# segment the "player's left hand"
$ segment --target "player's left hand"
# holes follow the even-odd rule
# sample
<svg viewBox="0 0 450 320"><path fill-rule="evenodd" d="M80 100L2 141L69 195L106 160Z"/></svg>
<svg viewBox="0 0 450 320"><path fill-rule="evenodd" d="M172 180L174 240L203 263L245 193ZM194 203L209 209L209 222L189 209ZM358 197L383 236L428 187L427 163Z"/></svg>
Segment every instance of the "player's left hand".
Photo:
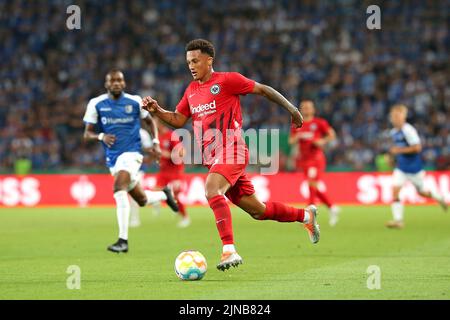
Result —
<svg viewBox="0 0 450 320"><path fill-rule="evenodd" d="M300 112L301 111L297 110L296 111L292 113L292 121L296 126L297 128L301 128L303 124L303 117Z"/></svg>

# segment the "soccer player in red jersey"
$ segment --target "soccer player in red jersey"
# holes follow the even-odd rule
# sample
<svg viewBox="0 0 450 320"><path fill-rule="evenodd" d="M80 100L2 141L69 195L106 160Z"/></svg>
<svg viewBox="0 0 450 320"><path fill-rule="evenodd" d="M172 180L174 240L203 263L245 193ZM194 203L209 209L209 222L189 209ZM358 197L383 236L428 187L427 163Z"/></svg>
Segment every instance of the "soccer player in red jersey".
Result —
<svg viewBox="0 0 450 320"><path fill-rule="evenodd" d="M309 204L316 204L316 196L330 209L330 218L329 222L332 227L338 222L339 207L333 204L325 193L319 190L318 183L321 179L322 174L325 170L326 166L326 158L323 151L325 145L335 139L336 135L334 130L324 118L315 117L315 109L313 101L309 100L305 100L301 102L300 106L304 121L302 127L298 129L294 123L291 128L291 134L289 138L289 143L297 147L296 152L296 169L303 170L304 174L308 181L309 189Z"/></svg>
<svg viewBox="0 0 450 320"><path fill-rule="evenodd" d="M157 178L157 188L162 190L164 187L168 186L172 188L176 200L178 204L179 211L177 212L181 215L182 219L178 224L179 227L183 228L190 225L190 220L185 207L184 203L180 201L179 194L183 191L184 181L183 175L184 171L184 165L181 161L184 152L184 148L175 149L177 153L176 157L180 159L180 162L175 163L172 159L172 153L177 146L178 142L177 137L171 135L175 133L156 118L154 120L157 125L159 136L161 155L159 162L160 168Z"/></svg>
<svg viewBox="0 0 450 320"><path fill-rule="evenodd" d="M317 222L317 208L312 205L304 209L290 207L278 202L262 202L256 197L254 187L245 172L249 157L247 148L241 134L242 120L240 101L240 95L253 94L261 95L286 109L291 114L294 125L301 127L303 120L300 111L278 92L269 86L261 84L247 78L236 72L215 72L212 67L215 55L214 46L208 41L201 39L197 39L188 43L186 47L186 58L193 80L186 89L182 98L176 107L175 113L163 109L152 97L144 97L143 102L143 107L154 115L175 128L182 128L191 117L193 121L194 134L203 151L210 149L213 144L217 147L223 146L223 150L214 150L207 156L203 155L203 163L209 170L205 185L206 197L210 206L214 213L217 228L223 244L223 250L220 263L216 267L223 271L233 266L237 266L242 263L242 259L235 250L233 235L231 211L225 197L248 213L257 220L273 220L281 222L301 222L305 227L312 242L317 244L320 235L319 226ZM224 143L216 143L232 129L234 134L223 139ZM220 133L212 136L206 133L214 129Z"/></svg>

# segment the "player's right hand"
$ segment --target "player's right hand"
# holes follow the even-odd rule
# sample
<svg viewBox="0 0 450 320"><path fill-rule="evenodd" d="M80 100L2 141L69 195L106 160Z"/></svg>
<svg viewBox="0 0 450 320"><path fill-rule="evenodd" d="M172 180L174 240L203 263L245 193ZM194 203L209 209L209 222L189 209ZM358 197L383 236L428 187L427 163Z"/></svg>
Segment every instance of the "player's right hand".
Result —
<svg viewBox="0 0 450 320"><path fill-rule="evenodd" d="M300 112L301 111L297 110L296 111L292 113L292 121L296 126L297 128L301 128L303 124L303 117Z"/></svg>
<svg viewBox="0 0 450 320"><path fill-rule="evenodd" d="M157 111L159 107L158 102L151 97L149 96L143 98L142 102L143 106L142 104L143 109L147 110L148 112L153 113Z"/></svg>
<svg viewBox="0 0 450 320"><path fill-rule="evenodd" d="M106 144L108 148L112 147L116 140L116 139L115 135L109 134L105 134L102 141Z"/></svg>

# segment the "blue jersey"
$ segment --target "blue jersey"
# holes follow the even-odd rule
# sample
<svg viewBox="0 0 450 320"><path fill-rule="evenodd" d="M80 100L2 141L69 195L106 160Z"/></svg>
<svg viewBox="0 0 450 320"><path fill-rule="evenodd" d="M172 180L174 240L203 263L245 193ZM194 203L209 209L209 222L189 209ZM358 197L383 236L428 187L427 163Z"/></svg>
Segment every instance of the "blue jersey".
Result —
<svg viewBox="0 0 450 320"><path fill-rule="evenodd" d="M113 167L117 159L122 153L129 152L137 152L141 153L142 145L141 147L140 128L141 128L140 119L146 117L150 114L140 106L142 100L139 96L123 93L118 100L110 98L108 94L104 94L90 100L87 106L87 110L83 119L85 123L98 124L100 131L106 134L113 134L116 138L115 143L109 148L102 142L105 151L106 159L106 163L108 167Z"/></svg>
<svg viewBox="0 0 450 320"><path fill-rule="evenodd" d="M413 126L406 122L400 130L395 128L391 130L391 136L393 140L395 146L402 147L406 147L420 144L420 138L416 130ZM396 155L396 167L400 170L406 173L410 173L414 174L422 170L423 168L421 157L420 153L414 153L410 154L400 154Z"/></svg>

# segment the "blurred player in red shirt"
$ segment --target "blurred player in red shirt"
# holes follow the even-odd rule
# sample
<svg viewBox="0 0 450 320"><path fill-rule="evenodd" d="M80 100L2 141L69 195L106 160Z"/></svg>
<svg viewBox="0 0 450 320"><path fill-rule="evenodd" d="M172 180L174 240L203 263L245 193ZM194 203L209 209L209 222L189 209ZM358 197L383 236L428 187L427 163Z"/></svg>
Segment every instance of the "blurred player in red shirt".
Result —
<svg viewBox="0 0 450 320"><path fill-rule="evenodd" d="M253 81L236 72L215 72L212 67L215 56L214 46L208 41L197 38L186 45L186 58L193 80L186 89L174 113L160 107L157 101L149 97L143 98L143 107L157 117L174 127L181 128L192 118L195 138L202 151L203 165L210 169L205 184L206 197L216 219L216 224L223 246L221 260L217 267L221 271L242 263L242 259L235 250L231 211L225 197L258 220L273 220L281 222L302 222L308 232L311 242L318 243L320 234L317 222L317 208L312 205L304 209L290 207L278 202L262 202L256 197L254 188L245 171L249 158L249 151L242 137L242 116L239 95L254 94L260 95L283 107L291 114L294 124L300 127L303 121L300 111L278 92L269 86Z"/></svg>
<svg viewBox="0 0 450 320"><path fill-rule="evenodd" d="M182 163L172 161L172 151L177 152L176 157L182 159L184 151L176 136L172 137L173 131L156 118L154 120L157 125L159 136L161 155L159 162L160 168L157 178L157 189L162 189L167 186L171 187L174 193L175 199L177 201L179 210L178 212L182 218L178 225L180 227L186 227L190 225L190 220L187 214L185 206L180 200L179 195L183 190L184 186L184 180L183 176L184 170L184 164ZM174 149L178 144L179 150Z"/></svg>
<svg viewBox="0 0 450 320"><path fill-rule="evenodd" d="M309 199L309 204L316 204L316 195L330 210L330 225L334 226L338 220L339 208L333 204L325 193L319 190L318 184L326 167L326 159L323 150L327 143L335 139L336 135L334 130L324 118L315 117L315 110L314 103L310 100L303 100L300 105L302 114L304 118L304 122L302 127L298 128L293 124L291 128L291 134L289 139L289 143L294 146L294 153L296 166L297 170L302 170L308 181L310 198Z"/></svg>

